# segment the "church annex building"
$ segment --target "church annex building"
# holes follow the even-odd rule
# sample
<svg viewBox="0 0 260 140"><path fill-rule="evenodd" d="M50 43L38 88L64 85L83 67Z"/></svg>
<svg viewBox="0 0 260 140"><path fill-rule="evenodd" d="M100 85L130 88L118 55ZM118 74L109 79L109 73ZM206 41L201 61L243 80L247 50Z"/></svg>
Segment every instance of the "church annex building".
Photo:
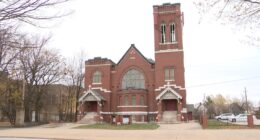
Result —
<svg viewBox="0 0 260 140"><path fill-rule="evenodd" d="M115 63L111 60L98 57L85 61L85 84L86 90L79 100L79 112L78 121L87 122L91 120L98 121L128 124L128 123L141 122L176 122L181 121L187 112L186 105L186 94L184 72L184 56L182 39L183 17L179 3L169 4L171 3L165 3L167 4L153 6L154 24L154 38L155 44L154 48L155 60L148 59L132 44L125 54L122 57L118 63Z"/></svg>

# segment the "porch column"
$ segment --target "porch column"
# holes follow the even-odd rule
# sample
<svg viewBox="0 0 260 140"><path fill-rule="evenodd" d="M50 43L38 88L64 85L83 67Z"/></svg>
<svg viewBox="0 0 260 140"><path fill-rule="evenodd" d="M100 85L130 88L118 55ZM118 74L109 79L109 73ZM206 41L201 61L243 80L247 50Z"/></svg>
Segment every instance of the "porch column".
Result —
<svg viewBox="0 0 260 140"><path fill-rule="evenodd" d="M80 107L80 113L81 111L80 115L84 115L84 102L81 102Z"/></svg>
<svg viewBox="0 0 260 140"><path fill-rule="evenodd" d="M101 113L102 105L101 101L97 101L97 118L96 118L98 122L102 121L102 119L101 116L102 118L100 111Z"/></svg>
<svg viewBox="0 0 260 140"><path fill-rule="evenodd" d="M160 99L157 104L158 110L157 121L160 122L162 118L162 101Z"/></svg>
<svg viewBox="0 0 260 140"><path fill-rule="evenodd" d="M179 98L178 100L177 107L177 120L180 121L181 121L182 113L181 115L182 107L182 102Z"/></svg>

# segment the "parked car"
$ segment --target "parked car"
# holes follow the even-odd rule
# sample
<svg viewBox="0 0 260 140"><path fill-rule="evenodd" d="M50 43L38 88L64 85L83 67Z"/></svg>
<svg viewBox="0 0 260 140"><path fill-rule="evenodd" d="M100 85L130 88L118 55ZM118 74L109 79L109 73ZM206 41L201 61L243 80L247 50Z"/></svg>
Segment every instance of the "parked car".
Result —
<svg viewBox="0 0 260 140"><path fill-rule="evenodd" d="M246 122L247 120L247 115L249 114L239 114L239 115L232 117L229 118L229 121L234 122ZM256 119L255 115L253 115L253 119Z"/></svg>
<svg viewBox="0 0 260 140"><path fill-rule="evenodd" d="M218 116L215 117L215 119L220 120L229 120L229 118L235 117L234 114L230 113L225 113L223 114L222 114Z"/></svg>

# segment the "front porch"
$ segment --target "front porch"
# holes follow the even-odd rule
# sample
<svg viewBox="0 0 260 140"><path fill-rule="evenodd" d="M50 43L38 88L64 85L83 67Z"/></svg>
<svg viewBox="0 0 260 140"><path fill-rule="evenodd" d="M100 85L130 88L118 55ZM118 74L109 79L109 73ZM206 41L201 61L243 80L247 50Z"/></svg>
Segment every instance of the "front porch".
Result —
<svg viewBox="0 0 260 140"><path fill-rule="evenodd" d="M102 105L105 100L99 93L93 90L89 90L84 93L84 94L79 100L80 104L79 109L79 113L77 117L77 121L80 123L93 123L102 121L103 119L100 113L102 110Z"/></svg>
<svg viewBox="0 0 260 140"><path fill-rule="evenodd" d="M182 96L179 94L174 90L170 87L168 87L164 90L156 97L158 110L157 121L163 123L175 123L180 122L182 118L181 119L182 103Z"/></svg>

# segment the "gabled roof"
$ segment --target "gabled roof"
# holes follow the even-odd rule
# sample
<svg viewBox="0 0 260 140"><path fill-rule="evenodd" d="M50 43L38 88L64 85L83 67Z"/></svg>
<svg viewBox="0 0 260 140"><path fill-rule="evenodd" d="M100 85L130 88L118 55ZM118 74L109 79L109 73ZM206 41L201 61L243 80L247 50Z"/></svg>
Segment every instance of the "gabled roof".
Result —
<svg viewBox="0 0 260 140"><path fill-rule="evenodd" d="M121 61L125 58L129 51L133 48L135 50L137 51L135 52L139 52L137 53L141 55L139 56L142 56L148 63L153 64L154 64L154 61L152 59L148 59L136 48L134 44L131 44L130 48L129 48L119 61L117 64L117 65L120 64Z"/></svg>
<svg viewBox="0 0 260 140"><path fill-rule="evenodd" d="M166 93L170 93L174 95L179 99L183 99L181 98L183 97L170 87L169 86L163 90L156 98L156 100L158 100L162 98Z"/></svg>
<svg viewBox="0 0 260 140"><path fill-rule="evenodd" d="M97 101L105 100L102 95L101 95L97 92L95 90L89 89L89 90L84 92L84 94L80 97L78 101L80 101L78 102L84 101L85 97L87 97L88 94L89 96L89 94L95 97Z"/></svg>

